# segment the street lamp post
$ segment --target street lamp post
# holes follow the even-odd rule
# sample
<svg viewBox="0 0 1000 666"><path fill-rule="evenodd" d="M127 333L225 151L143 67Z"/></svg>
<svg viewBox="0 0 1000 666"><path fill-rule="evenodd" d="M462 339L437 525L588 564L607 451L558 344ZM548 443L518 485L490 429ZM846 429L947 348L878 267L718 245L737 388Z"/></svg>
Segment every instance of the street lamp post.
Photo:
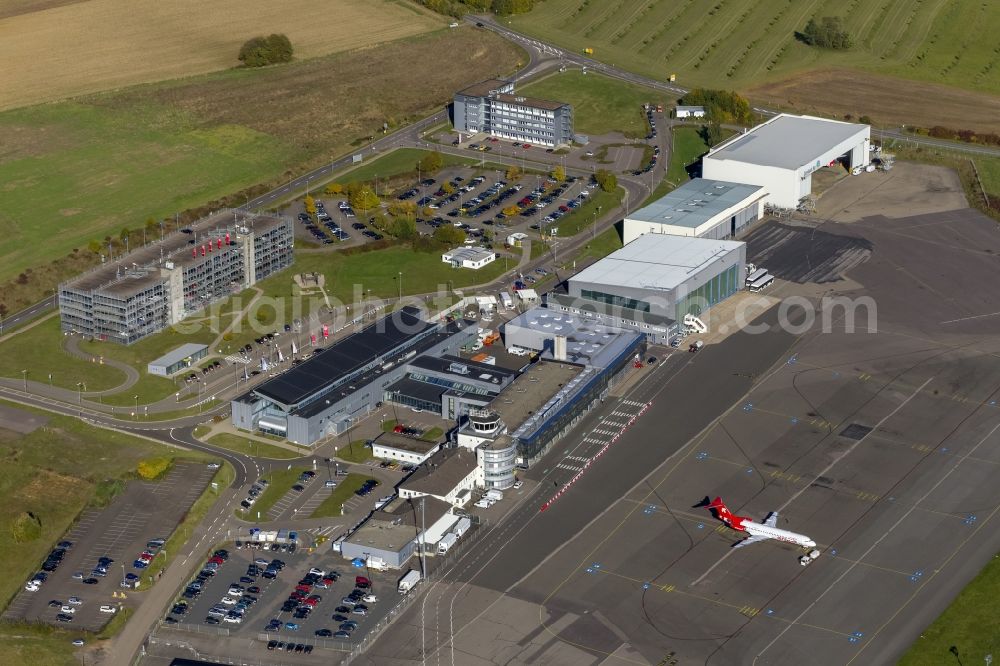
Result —
<svg viewBox="0 0 1000 666"><path fill-rule="evenodd" d="M138 417L138 395L134 395L135 406L135 410L134 413L137 419Z"/></svg>
<svg viewBox="0 0 1000 666"><path fill-rule="evenodd" d="M399 300L401 301L402 295L402 274L399 270L398 275Z"/></svg>
<svg viewBox="0 0 1000 666"><path fill-rule="evenodd" d="M26 379L28 371L29 370L26 369L22 370L22 376L24 384L24 392L26 393L28 392L27 383L27 379Z"/></svg>

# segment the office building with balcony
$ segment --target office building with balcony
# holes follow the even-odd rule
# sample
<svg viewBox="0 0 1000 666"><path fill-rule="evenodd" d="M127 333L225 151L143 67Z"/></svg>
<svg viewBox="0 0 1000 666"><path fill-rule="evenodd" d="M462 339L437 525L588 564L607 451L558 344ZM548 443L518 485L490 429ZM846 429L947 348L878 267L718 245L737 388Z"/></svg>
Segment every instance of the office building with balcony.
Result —
<svg viewBox="0 0 1000 666"><path fill-rule="evenodd" d="M179 322L216 301L228 297L289 266L293 261L293 226L291 220L282 217L249 215L241 211L226 210L215 214L120 257L111 256L100 266L60 285L58 298L62 330L123 344L130 344Z"/></svg>
<svg viewBox="0 0 1000 666"><path fill-rule="evenodd" d="M454 97L453 114L454 127L456 131L471 134L483 133L508 140L549 147L571 144L574 136L572 106L562 102L525 97L514 94L514 84L510 81L491 79L476 84L456 93Z"/></svg>

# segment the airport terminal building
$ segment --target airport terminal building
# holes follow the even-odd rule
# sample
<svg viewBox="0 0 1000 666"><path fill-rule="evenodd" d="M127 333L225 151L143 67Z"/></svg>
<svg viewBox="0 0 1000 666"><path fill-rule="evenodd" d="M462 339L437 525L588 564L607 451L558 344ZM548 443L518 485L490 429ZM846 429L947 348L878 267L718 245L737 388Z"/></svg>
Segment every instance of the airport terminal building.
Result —
<svg viewBox="0 0 1000 666"><path fill-rule="evenodd" d="M408 362L422 355L438 358L458 349L476 335L476 327L465 327L461 322L434 323L423 320L418 308L406 307L314 353L311 357L263 383L232 401L232 423L237 428L249 431L259 431L282 436L297 444L312 445L325 436L341 434L382 404L387 388L405 377L410 369Z"/></svg>
<svg viewBox="0 0 1000 666"><path fill-rule="evenodd" d="M227 210L201 220L180 231L106 263L61 285L58 298L62 330L128 345L180 321L216 301L230 296L291 265L293 261L294 232L291 220L282 217L262 216Z"/></svg>
<svg viewBox="0 0 1000 666"><path fill-rule="evenodd" d="M811 174L822 168L840 163L849 171L867 166L870 161L870 126L810 116L780 114L771 119L714 147L702 160L702 178L727 182L759 185L767 192L766 203L783 208L796 208L802 199L810 195L812 186Z"/></svg>
<svg viewBox="0 0 1000 666"><path fill-rule="evenodd" d="M531 98L515 95L513 82L499 79L491 79L476 84L456 93L454 97L453 114L454 127L456 131L471 134L483 133L509 140L550 147L570 144L574 136L572 107L568 104L554 101Z"/></svg>

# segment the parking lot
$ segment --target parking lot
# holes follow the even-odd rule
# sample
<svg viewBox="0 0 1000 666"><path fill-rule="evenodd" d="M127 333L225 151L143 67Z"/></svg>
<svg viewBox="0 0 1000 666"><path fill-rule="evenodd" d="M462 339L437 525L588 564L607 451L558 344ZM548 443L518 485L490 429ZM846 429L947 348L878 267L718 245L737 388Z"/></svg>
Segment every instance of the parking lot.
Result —
<svg viewBox="0 0 1000 666"><path fill-rule="evenodd" d="M60 562L36 592L22 589L3 614L4 619L57 623L59 614L70 616L69 626L93 631L100 629L114 614L100 611L101 606L109 605L117 607L126 602L111 595L123 592L121 585L126 575L138 576L143 572L132 565L151 539L167 539L186 512L203 491L215 471L201 464L183 463L176 465L162 480L153 482L130 481L123 493L106 508L86 510L62 540L69 543ZM103 575L95 572L100 558L111 558ZM67 604L71 597L81 600L80 604ZM63 611L62 606L72 606L72 612ZM49 606L54 600L62 603Z"/></svg>
<svg viewBox="0 0 1000 666"><path fill-rule="evenodd" d="M298 548L293 552L256 548L243 543L226 545L227 558L216 566L216 574L204 580L199 594L176 600L187 605L183 608L173 605L158 634L174 636L186 634L185 641L203 642L198 634L213 636L200 651L211 653L211 642L226 642L226 654L242 654L254 658L263 658L262 651L278 649L278 644L311 646L294 652L311 655L318 661L324 652L349 650L400 601L396 586L400 572L380 572L354 568L326 546L310 554L306 548ZM371 585L360 592L375 595L367 601L346 603L343 599L356 590L356 576L368 578ZM247 605L241 622L223 620L242 599ZM365 614L354 610L357 605L366 608ZM217 617L208 621L210 611Z"/></svg>
<svg viewBox="0 0 1000 666"><path fill-rule="evenodd" d="M466 231L468 245L483 241L486 230L491 227L498 240L511 231L544 228L549 234L559 220L581 205L595 186L584 179L572 178L561 184L543 175L526 175L517 180L508 182L503 172L473 167L449 167L432 177L413 182L410 188L398 188L391 197L383 199L388 203L408 202L415 206L417 231L428 236L437 228L448 224ZM297 236L324 245L342 244L348 245L384 239L385 231L374 227L374 212L364 215L355 212L345 200L316 200L316 213L311 215L298 206L293 210L297 216ZM503 209L516 205L521 211L515 215L507 215Z"/></svg>

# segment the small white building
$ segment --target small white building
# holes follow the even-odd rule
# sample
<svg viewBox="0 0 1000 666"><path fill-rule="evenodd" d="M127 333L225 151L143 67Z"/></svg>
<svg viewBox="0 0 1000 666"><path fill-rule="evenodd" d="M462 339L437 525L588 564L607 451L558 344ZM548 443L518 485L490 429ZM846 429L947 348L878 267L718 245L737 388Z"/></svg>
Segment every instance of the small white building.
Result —
<svg viewBox="0 0 1000 666"><path fill-rule="evenodd" d="M816 117L781 114L714 147L702 160L702 177L719 181L759 185L767 191L765 202L783 208L796 208L801 200L811 194L811 173L828 166L840 166L848 171L868 164L870 160L870 126Z"/></svg>
<svg viewBox="0 0 1000 666"><path fill-rule="evenodd" d="M525 304L534 303L538 302L539 298L537 292L533 289L527 288L529 289L522 289L515 292L518 298Z"/></svg>
<svg viewBox="0 0 1000 666"><path fill-rule="evenodd" d="M418 465L422 464L440 449L441 444L437 442L430 442L389 432L379 435L372 443L372 453L375 458L391 460Z"/></svg>
<svg viewBox="0 0 1000 666"><path fill-rule="evenodd" d="M399 498L412 498L424 496L431 496L456 506L464 506L472 498L472 489L483 486L483 472L478 464L475 452L460 447L441 450L426 460L420 468L398 486Z"/></svg>
<svg viewBox="0 0 1000 666"><path fill-rule="evenodd" d="M507 236L505 242L507 246L512 247L521 247L524 240L528 238L527 234L522 232L515 232Z"/></svg>
<svg viewBox="0 0 1000 666"><path fill-rule="evenodd" d="M496 297L491 295L481 295L475 297L477 306L480 312L494 312L497 308L498 302Z"/></svg>
<svg viewBox="0 0 1000 666"><path fill-rule="evenodd" d="M698 118L703 118L706 114L704 106L686 106L678 105L675 110L675 117L678 119L682 119L691 117Z"/></svg>
<svg viewBox="0 0 1000 666"><path fill-rule="evenodd" d="M456 267L473 269L477 270L493 262L497 256L495 252L479 247L461 247L442 254L442 261L451 264Z"/></svg>

